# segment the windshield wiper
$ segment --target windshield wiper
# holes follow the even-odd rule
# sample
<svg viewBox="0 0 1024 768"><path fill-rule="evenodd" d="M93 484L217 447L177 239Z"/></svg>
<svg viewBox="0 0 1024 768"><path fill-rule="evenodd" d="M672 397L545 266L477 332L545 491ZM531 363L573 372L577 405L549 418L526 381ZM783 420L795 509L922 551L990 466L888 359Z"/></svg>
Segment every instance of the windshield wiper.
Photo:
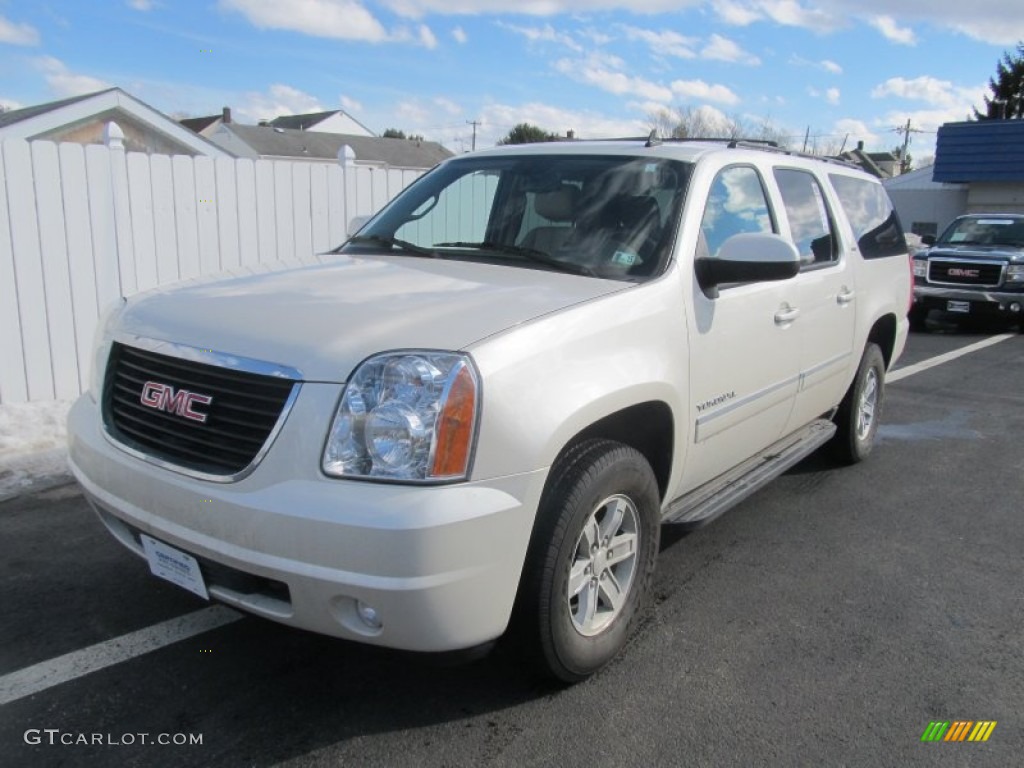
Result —
<svg viewBox="0 0 1024 768"><path fill-rule="evenodd" d="M355 235L348 240L348 243L357 244L363 243L384 245L392 248L396 248L422 256L433 258L438 258L438 254L428 248L423 247L402 239L397 238L390 236L373 234L371 235Z"/></svg>
<svg viewBox="0 0 1024 768"><path fill-rule="evenodd" d="M452 242L435 243L433 247L450 247L471 248L487 250L519 256L533 262L543 264L564 272L589 276L596 276L592 269L586 266L553 258L545 252L531 248L488 241L476 242L467 242L458 241Z"/></svg>

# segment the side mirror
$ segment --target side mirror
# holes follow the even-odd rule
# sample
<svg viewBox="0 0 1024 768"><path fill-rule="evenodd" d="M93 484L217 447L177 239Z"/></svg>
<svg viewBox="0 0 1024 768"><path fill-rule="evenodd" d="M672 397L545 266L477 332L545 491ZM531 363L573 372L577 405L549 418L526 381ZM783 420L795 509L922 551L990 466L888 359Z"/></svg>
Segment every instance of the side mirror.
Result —
<svg viewBox="0 0 1024 768"><path fill-rule="evenodd" d="M922 235L921 240L922 244L929 247L934 246L937 238L933 235Z"/></svg>
<svg viewBox="0 0 1024 768"><path fill-rule="evenodd" d="M783 280L791 278L800 273L801 261L798 251L792 243L778 235L769 233L741 233L728 238L722 245L716 258L703 257L696 259L695 268L699 285L709 298L717 298L718 286L724 284Z"/></svg>
<svg viewBox="0 0 1024 768"><path fill-rule="evenodd" d="M349 220L347 228L346 235L350 236L354 235L370 220L371 216L367 215L363 215L359 216L356 216Z"/></svg>

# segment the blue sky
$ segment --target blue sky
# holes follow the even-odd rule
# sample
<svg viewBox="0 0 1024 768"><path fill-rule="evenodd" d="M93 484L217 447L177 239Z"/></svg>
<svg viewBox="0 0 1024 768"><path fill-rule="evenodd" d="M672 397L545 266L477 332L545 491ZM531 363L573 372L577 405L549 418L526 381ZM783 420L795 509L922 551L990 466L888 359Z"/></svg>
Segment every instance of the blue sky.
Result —
<svg viewBox="0 0 1024 768"><path fill-rule="evenodd" d="M849 148L861 139L869 149L890 149L903 141L894 129L910 119L914 130L911 153L920 159L933 153L935 131L942 122L965 119L972 106L979 106L998 59L1024 37L1024 19L1019 0L702 0L381 0L36 0L32 2L0 0L0 104L15 108L117 85L159 110L176 116L213 114L230 105L236 120L252 123L275 115L343 108L377 133L391 126L441 142L455 151L469 150L476 120L478 148L489 146L518 122L531 122L553 132L599 137L646 134L653 114L668 107L699 110L710 120L728 117L754 122L769 121L801 148L806 133L817 149Z"/></svg>

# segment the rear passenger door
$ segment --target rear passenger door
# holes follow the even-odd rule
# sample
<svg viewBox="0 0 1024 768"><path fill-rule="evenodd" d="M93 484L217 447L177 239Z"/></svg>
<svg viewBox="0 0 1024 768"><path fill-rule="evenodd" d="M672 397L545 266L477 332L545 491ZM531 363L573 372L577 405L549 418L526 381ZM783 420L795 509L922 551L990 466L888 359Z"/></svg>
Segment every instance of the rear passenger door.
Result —
<svg viewBox="0 0 1024 768"><path fill-rule="evenodd" d="M792 431L826 413L840 401L848 385L851 368L856 362L853 348L856 316L856 285L849 251L843 242L825 187L815 174L806 169L777 167L772 171L782 204L782 217L803 261L801 272L795 280L797 293L796 302L800 315L794 324L797 328L800 347L799 380L795 404L785 431Z"/></svg>

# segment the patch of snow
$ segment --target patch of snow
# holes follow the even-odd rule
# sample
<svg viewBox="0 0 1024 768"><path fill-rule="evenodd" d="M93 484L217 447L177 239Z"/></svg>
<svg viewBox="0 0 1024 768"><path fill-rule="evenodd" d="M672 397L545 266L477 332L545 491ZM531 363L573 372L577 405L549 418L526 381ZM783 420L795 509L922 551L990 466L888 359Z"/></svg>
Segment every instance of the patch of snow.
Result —
<svg viewBox="0 0 1024 768"><path fill-rule="evenodd" d="M66 433L66 420L72 401L61 400L40 402L0 404L0 501L70 481L71 475L67 464Z"/></svg>

